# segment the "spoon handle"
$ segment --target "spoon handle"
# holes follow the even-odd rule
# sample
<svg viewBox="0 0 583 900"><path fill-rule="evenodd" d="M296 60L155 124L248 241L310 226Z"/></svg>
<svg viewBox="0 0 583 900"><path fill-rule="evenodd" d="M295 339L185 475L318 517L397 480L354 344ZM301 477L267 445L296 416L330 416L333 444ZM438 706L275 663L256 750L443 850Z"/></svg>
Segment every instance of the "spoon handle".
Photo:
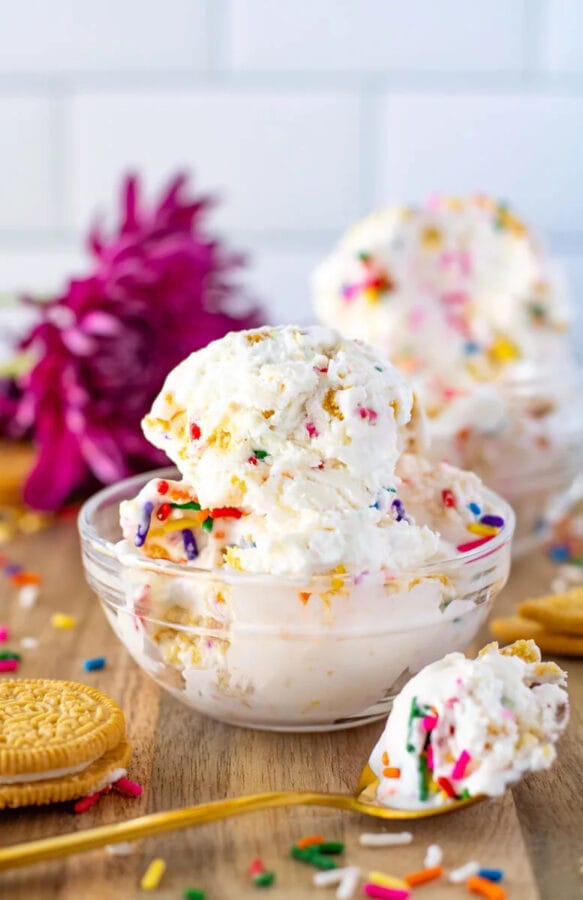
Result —
<svg viewBox="0 0 583 900"><path fill-rule="evenodd" d="M272 792L215 801L181 809L151 814L127 821L94 828L83 831L15 845L0 850L0 871L58 858L124 841L133 841L162 833L264 809L296 805L317 805L352 810L361 810L358 801L350 795L287 791L283 792Z"/></svg>

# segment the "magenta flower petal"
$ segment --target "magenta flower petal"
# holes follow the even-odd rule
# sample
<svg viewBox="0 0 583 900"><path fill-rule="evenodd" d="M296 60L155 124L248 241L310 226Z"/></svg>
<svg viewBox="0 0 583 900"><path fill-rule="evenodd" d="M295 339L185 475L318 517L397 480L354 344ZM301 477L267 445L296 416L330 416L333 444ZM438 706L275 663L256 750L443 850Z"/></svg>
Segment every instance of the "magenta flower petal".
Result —
<svg viewBox="0 0 583 900"><path fill-rule="evenodd" d="M79 444L73 435L66 431L56 429L53 438L42 442L42 449L37 458L36 463L25 485L23 494L25 502L35 508L48 511L57 509L77 490L89 482L89 472L81 454Z"/></svg>
<svg viewBox="0 0 583 900"><path fill-rule="evenodd" d="M36 363L23 380L0 382L0 434L34 437L39 456L26 488L25 497L32 506L52 510L92 484L107 483L164 462L164 456L146 442L139 424L162 386L166 373L187 355L229 331L257 326L264 321L260 311L234 283L233 276L244 258L229 252L203 230L203 220L212 202L206 197L190 197L186 175L178 174L150 208L141 200L138 179L130 175L122 185L120 226L110 238L97 226L90 231L88 243L94 264L86 277L72 279L64 294L38 306L40 318L21 344L35 355Z"/></svg>

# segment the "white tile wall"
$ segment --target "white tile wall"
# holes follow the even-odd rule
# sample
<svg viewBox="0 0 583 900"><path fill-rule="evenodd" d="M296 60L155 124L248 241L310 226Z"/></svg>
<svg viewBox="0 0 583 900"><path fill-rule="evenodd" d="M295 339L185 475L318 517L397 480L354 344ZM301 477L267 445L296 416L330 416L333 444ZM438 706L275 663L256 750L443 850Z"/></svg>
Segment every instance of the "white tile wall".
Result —
<svg viewBox="0 0 583 900"><path fill-rule="evenodd" d="M121 171L129 166L138 167L152 184L158 184L178 166L195 170L199 184L225 196L219 220L222 227L245 229L337 229L357 213L359 177L358 100L352 95L313 93L309 95L267 92L238 95L218 90L191 92L77 96L72 105L73 170L71 174L75 198L74 225L81 227L97 204L110 197Z"/></svg>
<svg viewBox="0 0 583 900"><path fill-rule="evenodd" d="M543 65L549 70L556 73L569 72L583 73L583 20L581 0L547 0L543 22Z"/></svg>
<svg viewBox="0 0 583 900"><path fill-rule="evenodd" d="M253 266L253 275L251 287L254 296L269 308L270 321L274 323L282 323L290 320L302 324L313 322L314 318L311 307L309 283L311 273L327 249L326 243L309 248L292 247L284 249L269 247L256 239L246 242Z"/></svg>
<svg viewBox="0 0 583 900"><path fill-rule="evenodd" d="M273 0L234 0L231 37L234 67L242 69L309 71L314 70L352 71L433 70L458 71L518 71L523 67L525 47L525 0L406 0ZM277 40L266 40L266 35L277 35Z"/></svg>
<svg viewBox="0 0 583 900"><path fill-rule="evenodd" d="M51 131L51 103L50 99L23 96L5 97L0 96L0 229L40 231L48 229L52 223L51 199L52 195L51 172L52 136Z"/></svg>
<svg viewBox="0 0 583 900"><path fill-rule="evenodd" d="M436 184L445 192L485 191L512 201L527 219L543 229L559 231L577 231L583 224L583 97L535 96L528 94L479 95L465 94L431 96L416 94L388 96L385 109L385 163L378 175L381 194L391 199L407 196L419 199L433 191Z"/></svg>
<svg viewBox="0 0 583 900"><path fill-rule="evenodd" d="M87 265L87 256L79 245L62 246L41 244L31 241L27 247L0 247L0 270L1 276L0 295L4 292L26 293L49 296L62 290L70 276L83 273Z"/></svg>
<svg viewBox="0 0 583 900"><path fill-rule="evenodd" d="M487 190L510 199L537 228L549 233L554 248L565 260L583 313L583 0L285 0L52 0L19 0L18 4L0 0L0 290L55 290L82 259L81 235L98 207L111 213L121 172L137 165L147 178L150 192L181 165L193 170L197 188L222 192L225 201L213 220L234 247L249 248L254 258L248 277L251 289L268 301L272 321L310 318L308 279L315 262L353 218L387 199L411 200L433 191Z"/></svg>
<svg viewBox="0 0 583 900"><path fill-rule="evenodd" d="M16 5L4 0L1 5L0 44L0 73L108 72L188 70L205 68L207 60L207 3L213 0L101 0L19 0Z"/></svg>

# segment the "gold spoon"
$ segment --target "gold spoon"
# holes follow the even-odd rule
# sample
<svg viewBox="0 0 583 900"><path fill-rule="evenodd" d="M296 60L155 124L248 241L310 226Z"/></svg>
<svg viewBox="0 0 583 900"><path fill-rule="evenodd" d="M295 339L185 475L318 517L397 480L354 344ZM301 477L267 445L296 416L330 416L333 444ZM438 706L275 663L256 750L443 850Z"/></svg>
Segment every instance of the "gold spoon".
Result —
<svg viewBox="0 0 583 900"><path fill-rule="evenodd" d="M367 763L360 777L356 795L290 791L272 792L215 801L181 809L150 814L124 822L99 827L80 832L19 844L0 850L0 870L28 865L98 848L110 844L141 839L162 833L264 809L291 806L321 806L351 811L386 820L415 820L439 815L461 809L485 798L476 797L445 803L441 806L410 810L397 809L379 805L374 802L377 780Z"/></svg>

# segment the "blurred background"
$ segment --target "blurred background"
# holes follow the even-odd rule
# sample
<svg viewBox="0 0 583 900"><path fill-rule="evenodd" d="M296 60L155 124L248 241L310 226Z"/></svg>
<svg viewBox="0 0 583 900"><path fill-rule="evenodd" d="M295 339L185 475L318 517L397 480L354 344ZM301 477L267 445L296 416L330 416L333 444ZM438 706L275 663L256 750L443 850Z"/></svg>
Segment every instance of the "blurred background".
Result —
<svg viewBox="0 0 583 900"><path fill-rule="evenodd" d="M566 267L576 302L583 298L583 4L578 0L296 0L66 0L3 2L0 38L0 292L52 292L84 264L83 237L96 213L113 214L121 175L130 168L141 172L151 193L181 166L194 173L194 189L217 192L223 200L212 221L215 232L226 235L231 246L251 254L246 282L267 305L272 322L310 319L308 277L315 263L353 219L385 201L421 199L430 192L484 191L505 199L546 237Z"/></svg>

